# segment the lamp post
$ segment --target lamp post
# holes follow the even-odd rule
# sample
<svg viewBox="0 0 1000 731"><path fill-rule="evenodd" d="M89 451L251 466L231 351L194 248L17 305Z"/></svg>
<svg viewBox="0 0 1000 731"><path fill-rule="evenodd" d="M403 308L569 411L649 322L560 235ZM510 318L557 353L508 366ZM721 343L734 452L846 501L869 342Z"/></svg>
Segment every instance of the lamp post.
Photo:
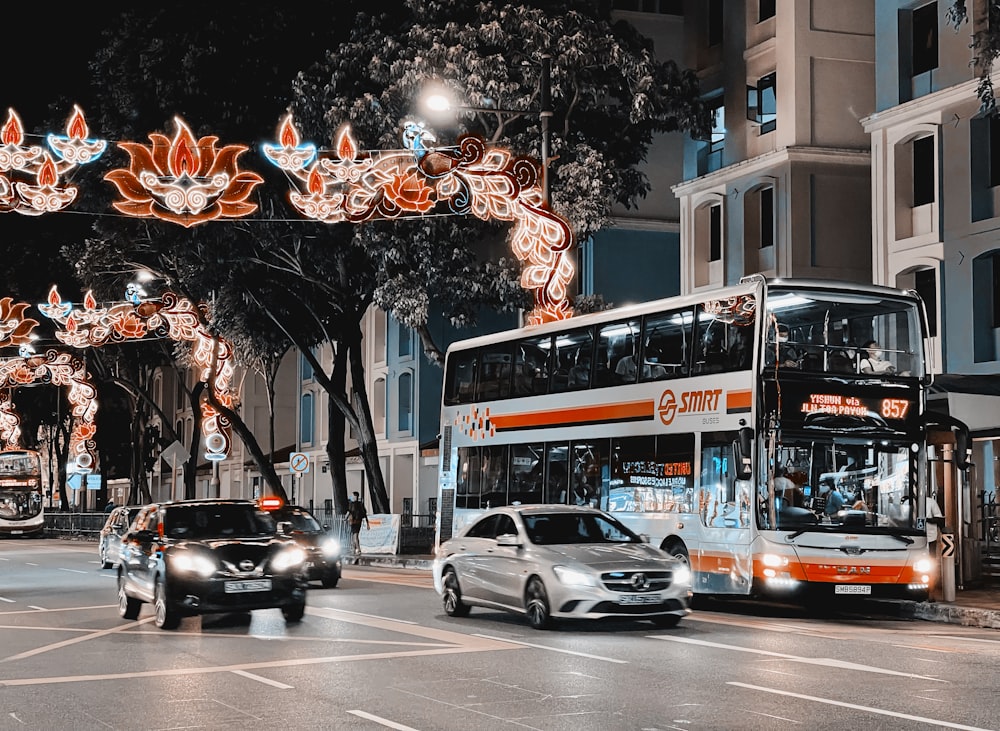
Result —
<svg viewBox="0 0 1000 731"><path fill-rule="evenodd" d="M537 114L540 120L541 130L541 153L540 160L542 172L541 185L543 200L546 205L550 204L550 189L549 170L551 137L550 121L553 116L551 105L551 54L545 53L540 56L541 65L539 83L539 105L538 109L517 110L488 107L477 107L454 104L445 93L433 93L426 96L422 101L424 107L431 112L448 112L452 110L503 115L516 115L528 113Z"/></svg>

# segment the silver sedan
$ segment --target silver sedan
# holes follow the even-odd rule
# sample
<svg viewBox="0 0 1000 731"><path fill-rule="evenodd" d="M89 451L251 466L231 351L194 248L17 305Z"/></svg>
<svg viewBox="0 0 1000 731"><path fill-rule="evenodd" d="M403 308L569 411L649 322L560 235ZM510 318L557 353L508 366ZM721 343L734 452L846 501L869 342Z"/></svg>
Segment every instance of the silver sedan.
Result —
<svg viewBox="0 0 1000 731"><path fill-rule="evenodd" d="M530 625L538 630L549 627L556 618L631 618L648 620L661 627L673 627L690 611L691 575L686 565L646 542L611 515L593 508L555 505L518 505L491 509L452 538L439 546L433 568L435 586L448 616L465 617L473 606L504 610L525 615Z"/></svg>

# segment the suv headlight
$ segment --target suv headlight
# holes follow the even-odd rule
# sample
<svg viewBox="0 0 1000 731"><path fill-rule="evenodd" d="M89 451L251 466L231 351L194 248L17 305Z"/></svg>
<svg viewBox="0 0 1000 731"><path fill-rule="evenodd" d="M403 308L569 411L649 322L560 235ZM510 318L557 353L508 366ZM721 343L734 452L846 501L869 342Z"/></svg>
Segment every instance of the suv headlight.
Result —
<svg viewBox="0 0 1000 731"><path fill-rule="evenodd" d="M337 539L331 538L323 540L320 544L320 549L324 556L331 557L339 555L341 548L340 543Z"/></svg>
<svg viewBox="0 0 1000 731"><path fill-rule="evenodd" d="M680 565L673 569L673 582L679 584L690 584L692 576L689 567L685 565Z"/></svg>
<svg viewBox="0 0 1000 731"><path fill-rule="evenodd" d="M284 571L301 564L305 561L306 557L304 550L297 546L293 546L284 549L277 553L271 561L271 567L276 571Z"/></svg>
<svg viewBox="0 0 1000 731"><path fill-rule="evenodd" d="M594 576L579 570L563 566L554 566L553 571L560 582L565 585L572 586L580 586L597 587L597 582Z"/></svg>
<svg viewBox="0 0 1000 731"><path fill-rule="evenodd" d="M207 578L213 575L217 569L216 563L203 555L192 553L181 553L174 556L171 562L171 566L176 570L183 572L195 574L204 578Z"/></svg>

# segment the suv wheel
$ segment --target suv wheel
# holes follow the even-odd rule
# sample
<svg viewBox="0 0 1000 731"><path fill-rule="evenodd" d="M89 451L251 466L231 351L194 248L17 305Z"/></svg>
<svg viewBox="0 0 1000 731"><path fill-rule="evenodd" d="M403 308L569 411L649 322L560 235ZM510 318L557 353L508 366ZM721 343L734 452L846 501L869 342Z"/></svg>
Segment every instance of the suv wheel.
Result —
<svg viewBox="0 0 1000 731"><path fill-rule="evenodd" d="M161 576L157 578L154 597L155 621L156 626L165 630L171 630L177 628L180 622L180 615L178 611L171 607L167 599L165 581L164 577Z"/></svg>
<svg viewBox="0 0 1000 731"><path fill-rule="evenodd" d="M337 586L341 575L335 570L333 570L324 575L321 579L322 586L325 588L333 588Z"/></svg>
<svg viewBox="0 0 1000 731"><path fill-rule="evenodd" d="M120 616L125 619L129 620L133 620L137 619L140 611L141 603L140 601L129 596L125 589L125 580L123 575L119 572L118 581L118 607Z"/></svg>
<svg viewBox="0 0 1000 731"><path fill-rule="evenodd" d="M305 601L287 606L282 608L283 615L287 623L296 623L302 620L305 612Z"/></svg>
<svg viewBox="0 0 1000 731"><path fill-rule="evenodd" d="M107 569L112 567L113 563L108 560L107 553L107 548L106 543L102 542L100 549L100 558L102 566L102 569Z"/></svg>

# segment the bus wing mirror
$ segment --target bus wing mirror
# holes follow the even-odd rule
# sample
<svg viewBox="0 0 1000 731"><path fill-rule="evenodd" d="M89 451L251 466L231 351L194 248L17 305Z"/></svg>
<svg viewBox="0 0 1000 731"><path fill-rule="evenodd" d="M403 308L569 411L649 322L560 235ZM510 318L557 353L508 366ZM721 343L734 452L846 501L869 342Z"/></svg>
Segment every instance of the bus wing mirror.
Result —
<svg viewBox="0 0 1000 731"><path fill-rule="evenodd" d="M753 429L749 427L742 427L738 433L738 437L734 442L734 460L736 467L736 477L740 480L747 480L751 479L752 473L752 465Z"/></svg>
<svg viewBox="0 0 1000 731"><path fill-rule="evenodd" d="M959 428L955 430L955 449L953 459L956 466L959 470L965 471L970 467L969 454L969 433L967 429Z"/></svg>

